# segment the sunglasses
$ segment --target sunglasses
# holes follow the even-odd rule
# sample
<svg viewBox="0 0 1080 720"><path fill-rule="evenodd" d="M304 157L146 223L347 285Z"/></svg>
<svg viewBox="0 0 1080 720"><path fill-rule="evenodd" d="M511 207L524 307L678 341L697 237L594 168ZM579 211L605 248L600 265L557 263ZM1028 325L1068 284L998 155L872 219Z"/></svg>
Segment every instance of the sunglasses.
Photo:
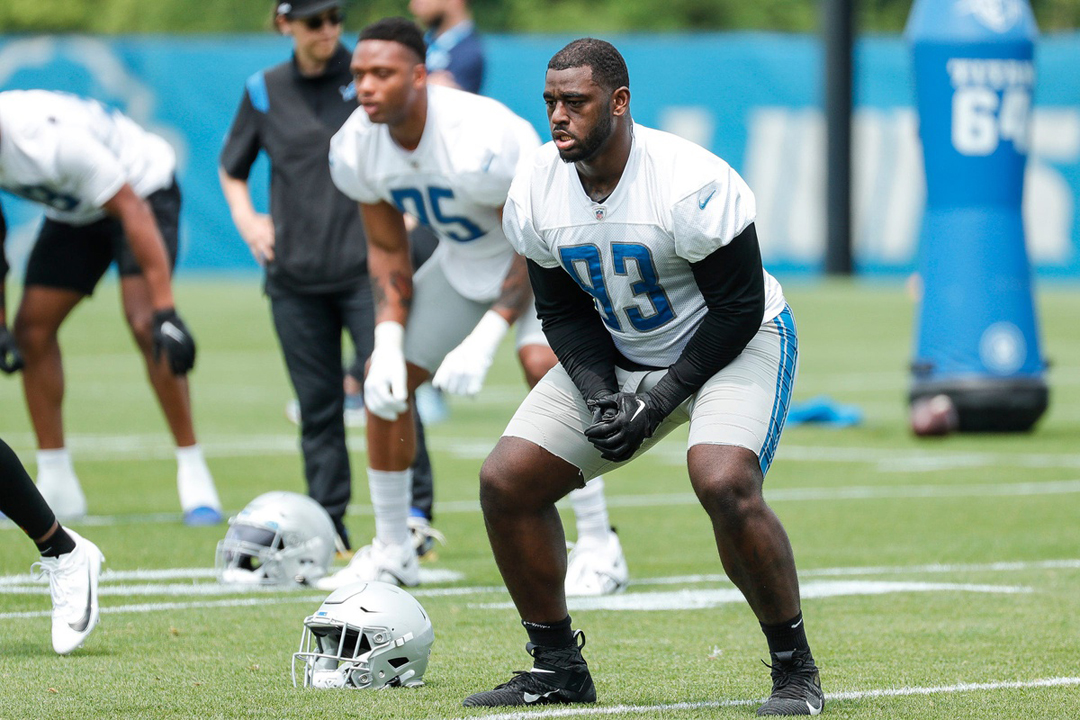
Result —
<svg viewBox="0 0 1080 720"><path fill-rule="evenodd" d="M341 11L335 10L323 15L310 17L303 20L304 25L310 30L315 31L321 29L325 23L335 26L341 25L344 21L345 17Z"/></svg>

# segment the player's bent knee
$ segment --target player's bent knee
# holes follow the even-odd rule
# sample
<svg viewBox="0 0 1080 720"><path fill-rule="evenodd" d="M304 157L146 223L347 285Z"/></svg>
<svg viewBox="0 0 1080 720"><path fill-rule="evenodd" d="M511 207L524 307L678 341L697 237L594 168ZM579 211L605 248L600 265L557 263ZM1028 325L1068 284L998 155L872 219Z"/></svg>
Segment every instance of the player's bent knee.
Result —
<svg viewBox="0 0 1080 720"><path fill-rule="evenodd" d="M729 448L723 453L701 453L697 459L691 453L691 479L696 493L702 504L712 517L725 523L738 523L743 518L763 510L766 506L761 492L762 478L756 455L742 448Z"/></svg>

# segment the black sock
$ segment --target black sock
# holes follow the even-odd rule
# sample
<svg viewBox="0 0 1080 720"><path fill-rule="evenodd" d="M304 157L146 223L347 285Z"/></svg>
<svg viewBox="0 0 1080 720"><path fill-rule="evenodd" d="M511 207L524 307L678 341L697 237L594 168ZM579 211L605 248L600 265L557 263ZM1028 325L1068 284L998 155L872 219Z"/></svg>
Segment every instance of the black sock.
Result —
<svg viewBox="0 0 1080 720"><path fill-rule="evenodd" d="M72 552L75 548L75 543L72 537L65 531L63 527L58 525L56 531L47 539L39 543L35 543L40 553L44 557L49 557L54 558Z"/></svg>
<svg viewBox="0 0 1080 720"><path fill-rule="evenodd" d="M809 646L806 638L802 612L787 622L772 625L761 623L761 627L766 637L771 655L796 650L809 652Z"/></svg>
<svg viewBox="0 0 1080 720"><path fill-rule="evenodd" d="M564 620L553 623L536 623L522 620L522 624L528 633L530 642L535 645L549 647L565 647L574 644L574 638L571 626L571 619L568 615Z"/></svg>

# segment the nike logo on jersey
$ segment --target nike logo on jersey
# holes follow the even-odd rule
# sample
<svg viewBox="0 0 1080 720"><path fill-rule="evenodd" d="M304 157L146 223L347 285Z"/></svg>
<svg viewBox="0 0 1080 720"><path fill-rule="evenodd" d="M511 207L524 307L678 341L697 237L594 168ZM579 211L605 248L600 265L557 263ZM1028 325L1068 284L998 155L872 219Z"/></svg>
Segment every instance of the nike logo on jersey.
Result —
<svg viewBox="0 0 1080 720"><path fill-rule="evenodd" d="M487 173L489 170L495 157L494 153L488 152L483 163L481 165L481 172Z"/></svg>
<svg viewBox="0 0 1080 720"><path fill-rule="evenodd" d="M714 186L707 196L704 196L704 198L699 194L698 202L700 210L704 210L716 192L716 188ZM701 192L704 193L704 188Z"/></svg>
<svg viewBox="0 0 1080 720"><path fill-rule="evenodd" d="M559 691L556 689L542 694L535 694L527 692L523 692L523 698L526 703L530 704L535 703L541 699L549 696Z"/></svg>

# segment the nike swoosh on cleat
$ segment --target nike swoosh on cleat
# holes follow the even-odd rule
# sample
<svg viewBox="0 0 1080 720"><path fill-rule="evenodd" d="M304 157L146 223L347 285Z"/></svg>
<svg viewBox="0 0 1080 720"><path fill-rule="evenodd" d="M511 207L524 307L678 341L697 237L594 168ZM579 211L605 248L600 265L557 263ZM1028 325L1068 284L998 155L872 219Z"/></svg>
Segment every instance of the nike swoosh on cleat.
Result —
<svg viewBox="0 0 1080 720"><path fill-rule="evenodd" d="M557 690L553 690L542 694L534 694L527 692L523 693L523 698L525 702L530 704L535 703L539 700L547 697L557 692Z"/></svg>
<svg viewBox="0 0 1080 720"><path fill-rule="evenodd" d="M819 703L816 707L809 702L810 701L805 701L808 709L811 716L815 716L821 713L823 705L823 703Z"/></svg>
<svg viewBox="0 0 1080 720"><path fill-rule="evenodd" d="M85 631L89 624L91 616L92 596L92 588L91 590L92 578L88 567L88 585L86 609L82 618L77 623L68 623L69 627L73 630L80 633Z"/></svg>

